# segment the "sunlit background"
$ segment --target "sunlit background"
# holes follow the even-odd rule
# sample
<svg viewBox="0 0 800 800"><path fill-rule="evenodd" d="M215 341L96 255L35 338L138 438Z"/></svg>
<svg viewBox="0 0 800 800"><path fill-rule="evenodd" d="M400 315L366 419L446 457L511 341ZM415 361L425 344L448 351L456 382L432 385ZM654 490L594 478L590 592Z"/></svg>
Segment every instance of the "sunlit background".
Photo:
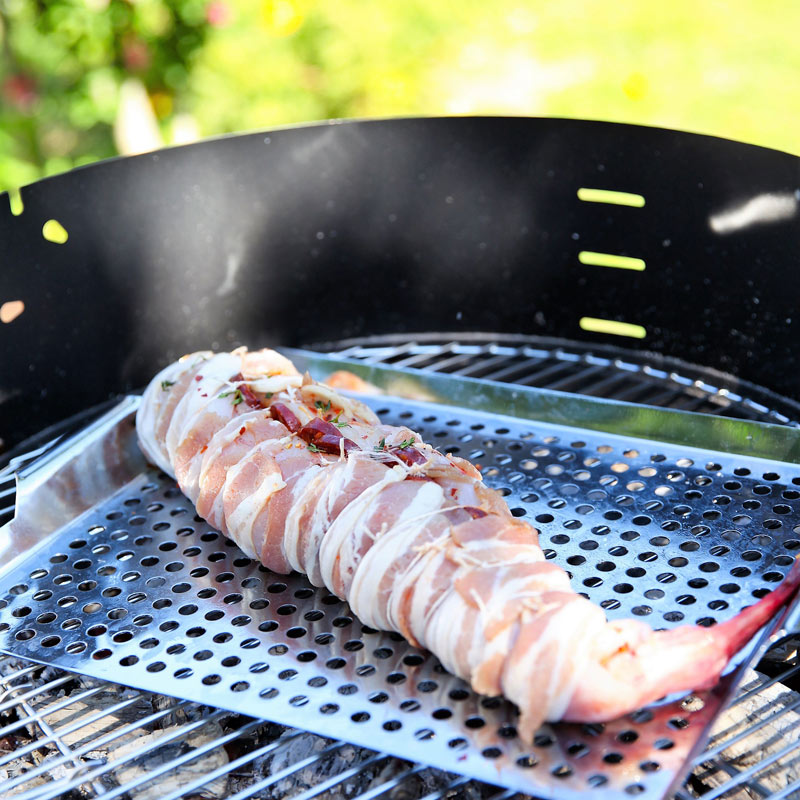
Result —
<svg viewBox="0 0 800 800"><path fill-rule="evenodd" d="M796 152L800 151L800 4L795 0L709 2L702 0L562 0L553 3L518 0L328 0L0 0L0 188L9 189L95 160L226 133L329 118L404 115L477 114L551 115L633 122L715 134Z"/></svg>

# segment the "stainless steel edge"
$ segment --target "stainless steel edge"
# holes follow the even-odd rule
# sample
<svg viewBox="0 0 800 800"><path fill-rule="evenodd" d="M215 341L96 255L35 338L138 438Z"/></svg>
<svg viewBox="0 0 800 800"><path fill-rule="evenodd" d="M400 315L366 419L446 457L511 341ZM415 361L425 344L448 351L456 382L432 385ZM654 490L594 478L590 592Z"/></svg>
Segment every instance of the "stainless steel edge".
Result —
<svg viewBox="0 0 800 800"><path fill-rule="evenodd" d="M290 348L278 348L302 371L307 371L317 380L336 370L348 370L390 395L417 399L576 428L583 428L618 435L627 436L796 464L800 462L800 429L785 426L656 407L538 388L507 384L495 381L428 372L411 368L389 368L363 363L357 360L334 358L315 352Z"/></svg>
<svg viewBox="0 0 800 800"><path fill-rule="evenodd" d="M713 695L718 699L720 711L724 710L733 701L744 681L749 669L755 668L771 646L787 636L797 632L800 621L800 603L796 595L789 605L782 608L776 617L766 624L750 643L736 654L718 684L709 691ZM682 768L676 771L672 781L665 794L670 795L679 790L707 746L713 731L713 726L708 726L687 753L686 760Z"/></svg>
<svg viewBox="0 0 800 800"><path fill-rule="evenodd" d="M6 573L20 559L28 558L33 551L47 541L49 535L111 495L143 469L146 464L136 443L132 416L142 399L136 396L126 396L117 405L81 431L60 441L56 446L16 472L16 502L14 519L0 529L0 573Z"/></svg>

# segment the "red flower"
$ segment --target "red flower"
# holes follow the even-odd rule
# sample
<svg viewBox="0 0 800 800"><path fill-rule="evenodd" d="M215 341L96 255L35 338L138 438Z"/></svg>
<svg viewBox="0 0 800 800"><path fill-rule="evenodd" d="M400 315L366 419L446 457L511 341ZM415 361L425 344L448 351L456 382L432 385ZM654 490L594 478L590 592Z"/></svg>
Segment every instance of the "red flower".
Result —
<svg viewBox="0 0 800 800"><path fill-rule="evenodd" d="M205 14L207 22L212 26L217 27L224 27L230 20L232 15L230 6L223 0L213 0L207 4Z"/></svg>
<svg viewBox="0 0 800 800"><path fill-rule="evenodd" d="M127 37L123 43L122 48L122 56L124 65L127 70L131 72L138 72L146 70L149 66L151 62L151 57L149 49L146 43L141 39L134 37Z"/></svg>
<svg viewBox="0 0 800 800"><path fill-rule="evenodd" d="M3 81L2 88L2 96L13 106L23 112L28 113L32 111L39 97L34 79L28 76L21 74L16 74L8 77Z"/></svg>

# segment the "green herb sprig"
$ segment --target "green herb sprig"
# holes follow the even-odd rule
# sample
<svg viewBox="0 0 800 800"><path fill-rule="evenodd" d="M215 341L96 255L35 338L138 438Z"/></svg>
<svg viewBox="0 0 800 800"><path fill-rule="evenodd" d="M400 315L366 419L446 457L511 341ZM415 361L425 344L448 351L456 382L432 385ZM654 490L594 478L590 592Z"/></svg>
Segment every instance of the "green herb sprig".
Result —
<svg viewBox="0 0 800 800"><path fill-rule="evenodd" d="M350 423L344 422L339 422L339 418L342 412L340 411L331 421L336 427L340 428L350 427Z"/></svg>
<svg viewBox="0 0 800 800"><path fill-rule="evenodd" d="M233 396L232 404L235 406L243 402L244 397L240 389L237 388L235 391L231 390L224 392L219 395L219 398L224 398L232 394Z"/></svg>

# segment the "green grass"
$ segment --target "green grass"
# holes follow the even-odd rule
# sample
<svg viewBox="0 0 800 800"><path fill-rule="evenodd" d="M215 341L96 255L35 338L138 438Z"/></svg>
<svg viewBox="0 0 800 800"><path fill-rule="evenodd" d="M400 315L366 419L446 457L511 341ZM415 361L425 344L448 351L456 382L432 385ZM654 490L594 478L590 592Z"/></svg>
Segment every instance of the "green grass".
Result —
<svg viewBox="0 0 800 800"><path fill-rule="evenodd" d="M492 2L427 3L410 0L375 3L345 0L332 4L291 1L303 21L292 36L280 36L264 21L263 2L240 3L235 24L214 31L198 62L193 109L204 133L259 127L335 115L354 116L460 113L542 115L600 119L669 127L729 137L795 152L800 151L800 49L796 44L800 21L800 2L742 2L566 0L540 3ZM224 84L235 89L225 101L219 101ZM242 108L239 91L249 100Z"/></svg>

